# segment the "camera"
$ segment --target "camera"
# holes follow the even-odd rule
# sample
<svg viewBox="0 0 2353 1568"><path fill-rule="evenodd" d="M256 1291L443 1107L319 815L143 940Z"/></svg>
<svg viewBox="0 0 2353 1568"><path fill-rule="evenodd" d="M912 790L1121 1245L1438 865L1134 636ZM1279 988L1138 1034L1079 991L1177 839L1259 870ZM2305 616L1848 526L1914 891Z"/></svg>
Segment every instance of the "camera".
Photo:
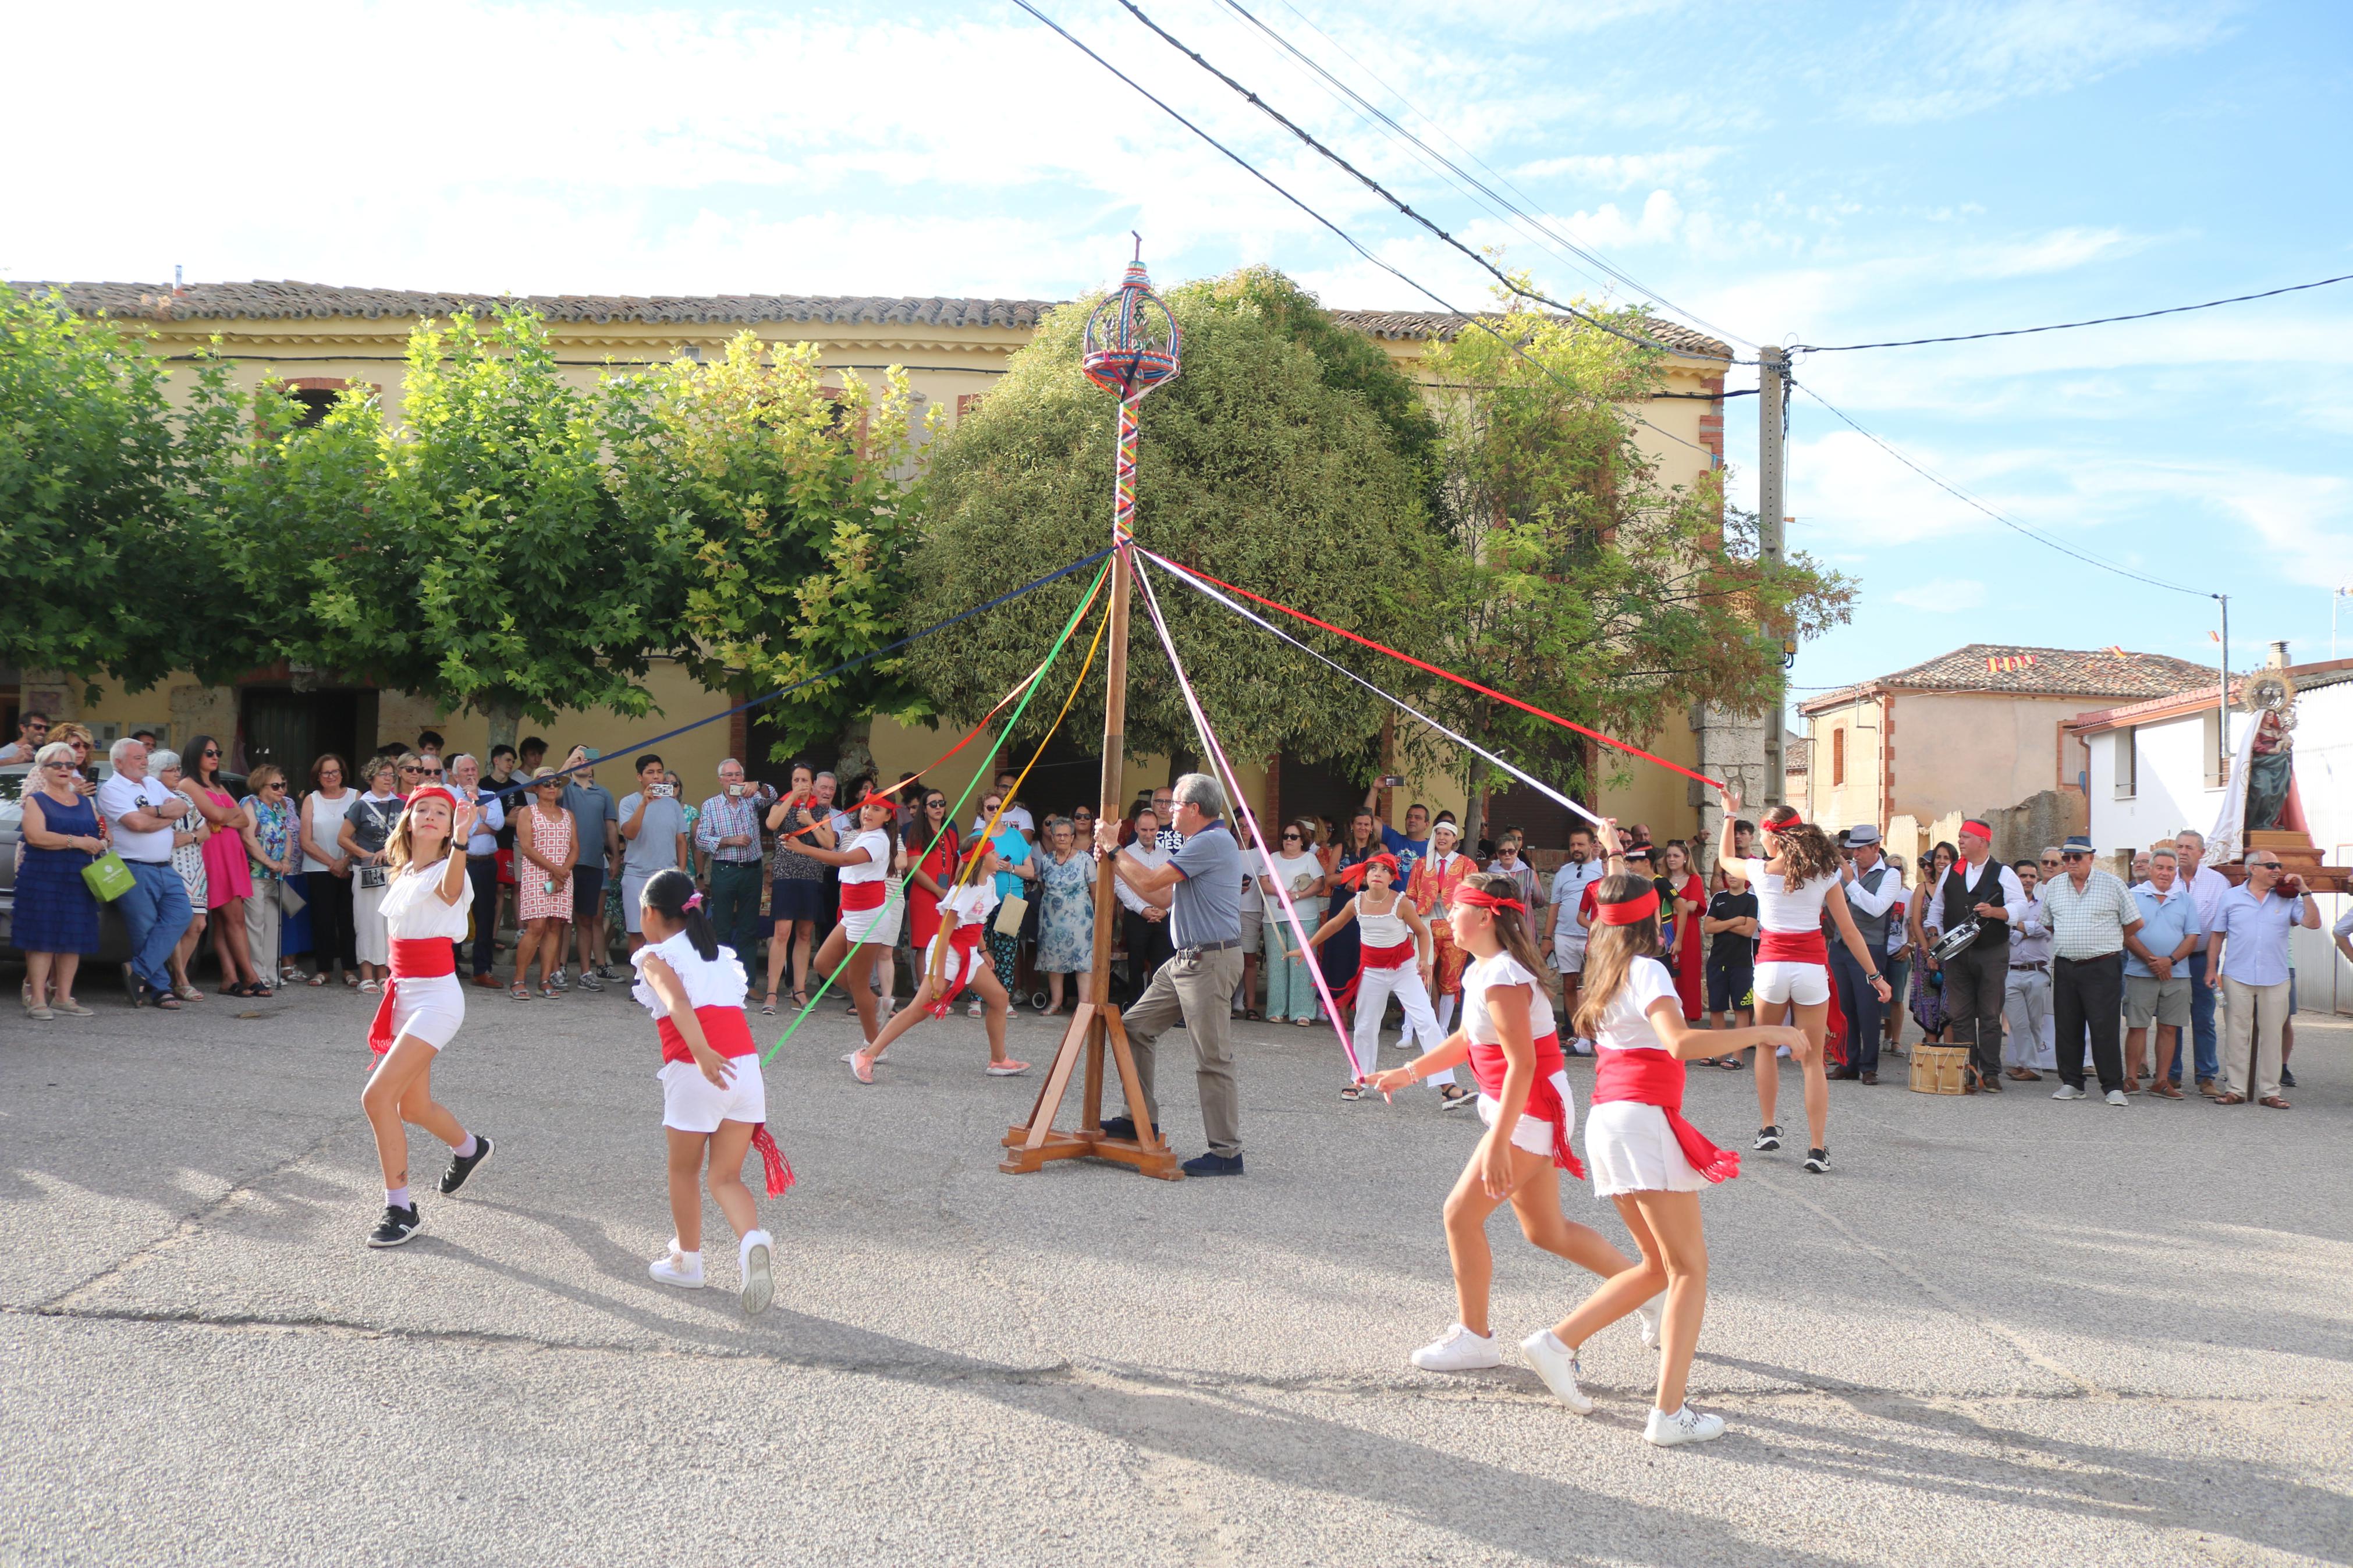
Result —
<svg viewBox="0 0 2353 1568"><path fill-rule="evenodd" d="M744 784L737 783L729 785L727 792L730 798L741 798L745 795L751 786Z"/></svg>
<svg viewBox="0 0 2353 1568"><path fill-rule="evenodd" d="M646 793L649 798L665 799L673 797L677 793L676 787L665 783L649 785Z"/></svg>

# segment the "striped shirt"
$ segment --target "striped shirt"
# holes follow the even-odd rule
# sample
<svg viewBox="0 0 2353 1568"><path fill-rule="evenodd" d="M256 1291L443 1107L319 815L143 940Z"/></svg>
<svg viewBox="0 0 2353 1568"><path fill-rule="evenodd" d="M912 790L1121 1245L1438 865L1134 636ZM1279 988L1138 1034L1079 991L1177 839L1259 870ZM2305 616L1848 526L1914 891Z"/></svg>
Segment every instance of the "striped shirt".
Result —
<svg viewBox="0 0 2353 1568"><path fill-rule="evenodd" d="M753 793L733 797L723 792L702 802L694 828L694 843L712 859L723 863L757 864L762 858L756 788ZM722 846L721 838L747 835L748 844Z"/></svg>

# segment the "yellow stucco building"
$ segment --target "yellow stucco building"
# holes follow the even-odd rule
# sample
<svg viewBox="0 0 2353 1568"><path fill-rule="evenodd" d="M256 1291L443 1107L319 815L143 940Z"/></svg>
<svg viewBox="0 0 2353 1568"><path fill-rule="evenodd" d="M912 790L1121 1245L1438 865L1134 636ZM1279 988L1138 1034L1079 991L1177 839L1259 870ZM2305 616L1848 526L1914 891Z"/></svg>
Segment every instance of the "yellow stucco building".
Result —
<svg viewBox="0 0 2353 1568"><path fill-rule="evenodd" d="M849 377L903 366L922 409L937 409L951 425L987 392L1054 302L1025 300L753 295L636 298L565 295L520 299L545 317L558 363L585 388L606 374L684 356L715 356L745 328L772 343L816 343L824 365ZM169 285L18 283L23 290L61 289L71 307L146 330L152 353L184 363L216 342L247 388L274 379L322 409L348 382L375 386L390 418L400 417L406 343L415 323L501 303L489 296L281 282ZM105 739L150 726L175 747L198 731L226 739L235 764L263 752L306 760L317 749L360 750L434 728L453 752L486 749L489 721L480 713L443 713L405 692L320 685L310 675L280 665L220 688L179 677L135 696L102 680L96 703L80 703L80 681L0 670L0 699L82 719ZM1688 485L1721 461L1725 344L1672 322L1651 328L1672 349L1664 396L1644 406L1639 437L1667 485ZM646 682L660 713L642 721L603 713L564 713L553 726L524 725L562 750L576 741L627 756L646 738L728 708L733 699L703 689L675 665L659 663ZM1761 797L1762 749L1758 721L1696 711L1661 735L1631 738L1677 761L1739 773L1755 754L1748 795ZM1644 763L1622 787L1605 789L1600 809L1665 837L1693 833L1701 826L1696 785ZM1465 318L1411 312L1339 310L1336 319L1373 337L1411 375L1432 342L1461 330ZM660 752L699 798L722 758L764 748L742 718L714 722L660 744ZM1238 761L1245 787L1261 809L1332 814L1340 781ZM924 766L944 743L935 731L877 722L871 748L883 777ZM1524 790L1492 797L1494 821L1526 825L1536 846L1559 842L1559 808ZM1092 796L1094 784L1064 775L1047 791L1025 791L1055 810ZM1410 797L1462 811L1460 786L1439 778L1413 780ZM1166 758L1130 758L1130 786L1166 779ZM1059 563L1008 563L1006 587L1016 584ZM953 792L970 776L962 757L937 776Z"/></svg>

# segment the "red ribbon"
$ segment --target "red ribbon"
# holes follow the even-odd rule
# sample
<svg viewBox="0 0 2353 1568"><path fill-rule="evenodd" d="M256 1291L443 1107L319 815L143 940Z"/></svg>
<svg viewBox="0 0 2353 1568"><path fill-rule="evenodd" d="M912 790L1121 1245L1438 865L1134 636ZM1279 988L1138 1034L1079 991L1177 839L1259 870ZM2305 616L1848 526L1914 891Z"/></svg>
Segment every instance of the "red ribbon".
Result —
<svg viewBox="0 0 2353 1568"><path fill-rule="evenodd" d="M1464 887L1454 892L1452 902L1468 907L1493 910L1509 910L1525 913L1525 904L1518 899L1492 895L1479 889Z"/></svg>
<svg viewBox="0 0 2353 1568"><path fill-rule="evenodd" d="M752 1139L752 1146L760 1152L763 1160L767 1194L773 1196L780 1195L797 1183L797 1179L764 1121L756 1127Z"/></svg>
<svg viewBox="0 0 2353 1568"><path fill-rule="evenodd" d="M455 974L455 950L448 939L429 938L426 939L394 939L389 942L390 975L385 982L379 1004L371 1025L368 1046L377 1058L388 1053L396 1040L394 1023L397 983L403 978L422 979Z"/></svg>
<svg viewBox="0 0 2353 1568"><path fill-rule="evenodd" d="M1566 1068L1556 1030L1535 1040L1535 1076L1521 1114L1549 1122L1554 1131L1553 1163L1580 1180L1586 1176L1586 1168L1571 1151L1568 1116L1552 1078ZM1469 1063L1482 1095L1500 1100L1509 1063L1501 1044L1471 1043Z"/></svg>
<svg viewBox="0 0 2353 1568"><path fill-rule="evenodd" d="M1683 1116L1681 1108L1687 1078L1684 1063L1659 1048L1606 1049L1600 1051L1592 1099L1595 1104L1627 1101L1658 1106L1662 1110L1685 1159L1710 1183L1720 1183L1739 1175L1738 1152L1718 1148Z"/></svg>

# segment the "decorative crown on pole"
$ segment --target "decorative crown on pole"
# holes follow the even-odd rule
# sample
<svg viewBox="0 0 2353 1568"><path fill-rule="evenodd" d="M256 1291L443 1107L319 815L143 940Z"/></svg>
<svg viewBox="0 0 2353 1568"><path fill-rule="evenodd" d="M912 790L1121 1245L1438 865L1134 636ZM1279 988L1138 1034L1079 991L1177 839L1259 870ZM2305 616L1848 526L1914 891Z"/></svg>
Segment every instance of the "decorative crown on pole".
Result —
<svg viewBox="0 0 2353 1568"><path fill-rule="evenodd" d="M1141 239L1136 236L1136 255L1128 267L1121 288L1101 302L1089 318L1084 333L1082 366L1089 378L1126 403L1137 401L1180 373L1181 333L1171 311L1153 289L1140 256Z"/></svg>

